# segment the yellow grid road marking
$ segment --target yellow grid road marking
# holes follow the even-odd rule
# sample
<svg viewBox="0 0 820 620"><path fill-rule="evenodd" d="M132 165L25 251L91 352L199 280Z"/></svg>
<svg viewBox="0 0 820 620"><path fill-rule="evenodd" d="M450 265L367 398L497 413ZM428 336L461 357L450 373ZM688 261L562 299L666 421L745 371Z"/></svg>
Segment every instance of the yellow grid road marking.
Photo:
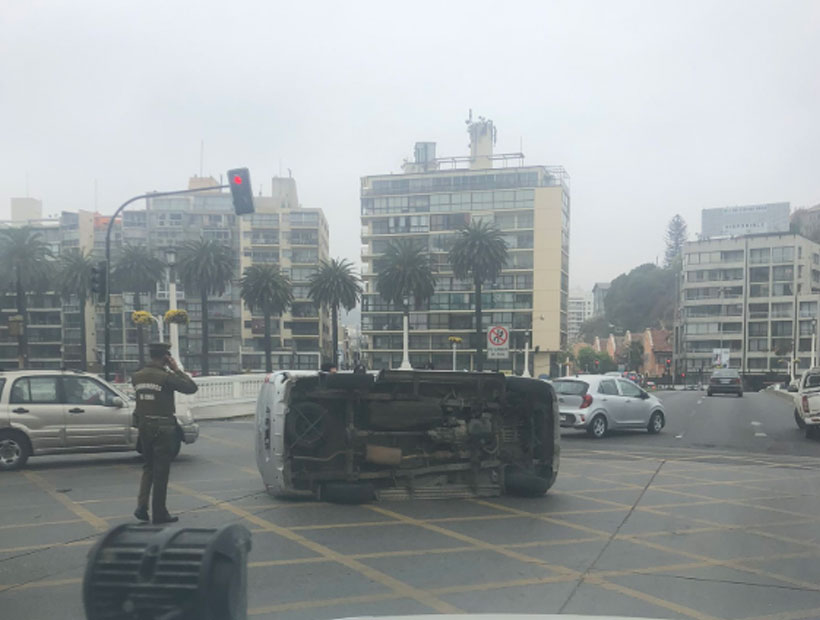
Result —
<svg viewBox="0 0 820 620"><path fill-rule="evenodd" d="M107 522L88 510L78 504L62 493L58 493L47 481L38 474L30 471L24 471L23 475L51 497L93 527L96 531L103 531L109 528Z"/></svg>
<svg viewBox="0 0 820 620"><path fill-rule="evenodd" d="M59 587L67 585L74 585L82 583L82 578L67 578L62 579L43 581L36 581L27 583L6 585L7 586L0 586L0 592L1 592L13 589L17 591L38 588Z"/></svg>
<svg viewBox="0 0 820 620"><path fill-rule="evenodd" d="M41 522L26 523L14 524L0 525L0 530L35 527L80 523L85 522L85 520L80 518L75 519L70 519L53 521Z"/></svg>
<svg viewBox="0 0 820 620"><path fill-rule="evenodd" d="M516 553L502 546L492 544L472 537L387 510L378 506L368 505L366 507L379 513L399 519L406 522L477 546L530 564L536 564L560 574L555 577L562 577L568 580L583 579L592 583L590 576L563 566L548 563L538 558ZM603 578L596 577L594 583L601 586L616 590L630 596L699 620L717 620L712 617L695 610L648 595L642 592L607 582ZM471 500L472 502L500 509L506 509L507 507L482 500ZM593 530L579 525L577 529L582 529L609 537L608 533ZM557 520L551 520L562 525L564 524ZM503 587L512 587L507 584Z"/></svg>
<svg viewBox="0 0 820 620"><path fill-rule="evenodd" d="M183 493L220 507L229 512L269 531L273 532L318 554L334 560L359 574L380 584L405 598L411 598L441 613L460 613L458 608L371 567L302 536L286 528L251 513L243 509L175 483L170 483L172 487Z"/></svg>

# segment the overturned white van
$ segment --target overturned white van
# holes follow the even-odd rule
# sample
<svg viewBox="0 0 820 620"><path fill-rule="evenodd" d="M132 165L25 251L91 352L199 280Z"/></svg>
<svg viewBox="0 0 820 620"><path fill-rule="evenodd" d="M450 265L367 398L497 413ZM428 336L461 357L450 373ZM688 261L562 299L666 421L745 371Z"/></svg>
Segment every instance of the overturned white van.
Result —
<svg viewBox="0 0 820 620"><path fill-rule="evenodd" d="M546 382L494 373L423 371L383 371L377 374L326 373L301 371L283 371L268 375L258 397L255 423L257 464L268 492L278 497L309 497L343 503L361 503L376 499L445 498L488 496L503 494L542 496L553 484L559 468L560 436L558 409L554 390Z"/></svg>

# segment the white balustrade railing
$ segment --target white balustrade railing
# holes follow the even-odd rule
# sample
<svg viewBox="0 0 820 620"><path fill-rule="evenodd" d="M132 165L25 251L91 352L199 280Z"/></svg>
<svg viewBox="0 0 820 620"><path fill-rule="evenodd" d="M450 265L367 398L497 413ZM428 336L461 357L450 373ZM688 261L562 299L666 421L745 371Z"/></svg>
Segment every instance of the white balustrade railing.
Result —
<svg viewBox="0 0 820 620"><path fill-rule="evenodd" d="M256 401L260 389L265 379L266 374L244 374L213 377L199 377L193 378L199 388L197 392L186 397L190 407L198 407L218 404Z"/></svg>
<svg viewBox="0 0 820 620"><path fill-rule="evenodd" d="M193 377L199 391L191 395L177 394L176 399L178 406L184 404L189 408L196 418L198 412L207 407L223 405L239 405L244 409L256 402L260 390L265 380L266 374L260 373L256 374L249 374L207 377ZM116 384L117 388L126 394L133 396L133 387L129 384Z"/></svg>

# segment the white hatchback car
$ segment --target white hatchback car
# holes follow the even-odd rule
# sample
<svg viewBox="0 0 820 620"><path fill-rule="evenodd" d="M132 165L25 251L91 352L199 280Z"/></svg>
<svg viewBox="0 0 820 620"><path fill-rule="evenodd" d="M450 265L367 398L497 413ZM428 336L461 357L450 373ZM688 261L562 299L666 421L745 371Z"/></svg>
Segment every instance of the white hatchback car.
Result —
<svg viewBox="0 0 820 620"><path fill-rule="evenodd" d="M645 429L650 433L658 433L665 425L665 414L662 402L632 382L626 379L603 375L580 375L553 380L552 384L557 394L561 421L561 427L585 430L593 437L602 438L610 429Z"/></svg>
<svg viewBox="0 0 820 620"><path fill-rule="evenodd" d="M30 456L35 455L127 451L139 450L137 429L132 426L133 403L127 394L94 375L77 371L37 370L17 370L13 371L0 371L0 470L11 470L23 467ZM177 452L181 443L193 443L198 437L199 429L185 403L177 403L178 437Z"/></svg>

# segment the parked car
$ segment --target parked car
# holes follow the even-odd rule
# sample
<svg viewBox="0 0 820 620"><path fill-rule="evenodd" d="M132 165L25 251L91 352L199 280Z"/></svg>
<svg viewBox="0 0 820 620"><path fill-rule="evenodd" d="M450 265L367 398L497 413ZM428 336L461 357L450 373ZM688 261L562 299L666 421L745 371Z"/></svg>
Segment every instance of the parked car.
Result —
<svg viewBox="0 0 820 620"><path fill-rule="evenodd" d="M820 368L813 368L804 372L796 382L796 386L790 384L788 392L794 392L795 402L794 418L798 427L806 432L806 436L810 437L820 433Z"/></svg>
<svg viewBox="0 0 820 620"><path fill-rule="evenodd" d="M557 393L561 427L585 430L593 437L600 438L605 436L610 429L645 429L650 433L658 433L665 425L665 412L662 402L629 380L602 375L580 375L576 377L568 377L553 381L553 387Z"/></svg>
<svg viewBox="0 0 820 620"><path fill-rule="evenodd" d="M743 397L743 390L742 381L738 371L734 369L725 368L714 370L710 378L707 390L707 396L711 397L715 394L734 394L739 397Z"/></svg>
<svg viewBox="0 0 820 620"><path fill-rule="evenodd" d="M267 491L274 496L307 497L342 503L361 503L376 499L447 498L501 495L541 496L552 486L558 473L560 432L555 395L549 382L494 373L398 370L367 374L282 371L267 376L258 396L256 415L256 462Z"/></svg>
<svg viewBox="0 0 820 620"><path fill-rule="evenodd" d="M131 451L138 449L138 432L132 425L133 401L124 393L109 383L91 374L73 371L31 370L0 371L0 470L10 470L22 468L30 456L56 454ZM185 404L177 407L178 437L176 453L182 443L193 443L198 438L199 428Z"/></svg>

